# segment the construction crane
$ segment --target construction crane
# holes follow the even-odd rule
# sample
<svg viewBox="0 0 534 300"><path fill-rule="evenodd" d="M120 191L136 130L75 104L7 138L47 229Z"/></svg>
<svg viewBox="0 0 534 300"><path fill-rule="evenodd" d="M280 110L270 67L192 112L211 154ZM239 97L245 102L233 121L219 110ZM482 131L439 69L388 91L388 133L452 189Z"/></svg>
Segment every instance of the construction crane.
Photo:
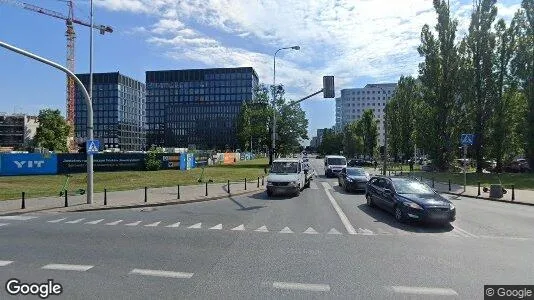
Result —
<svg viewBox="0 0 534 300"><path fill-rule="evenodd" d="M22 8L28 10L56 18L67 21L66 22L67 53L66 64L68 69L73 72L75 71L75 35L74 24L82 25L87 27L91 27L90 22L79 20L74 18L74 0L66 0L68 8L68 16L58 12L43 8L30 4L14 0L0 0L1 3L11 4ZM67 93L66 108L66 120L71 129L68 145L70 151L74 151L76 147L76 143L74 141L74 121L75 113L74 109L75 99L75 81L67 75L66 95ZM92 28L98 30L102 35L106 33L112 33L113 31L112 27L108 26L93 24Z"/></svg>

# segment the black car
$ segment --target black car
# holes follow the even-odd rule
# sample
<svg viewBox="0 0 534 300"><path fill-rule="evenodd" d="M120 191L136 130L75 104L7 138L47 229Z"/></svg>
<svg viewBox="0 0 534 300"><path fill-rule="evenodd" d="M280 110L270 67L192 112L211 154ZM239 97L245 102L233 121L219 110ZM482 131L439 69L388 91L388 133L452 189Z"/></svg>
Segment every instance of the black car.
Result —
<svg viewBox="0 0 534 300"><path fill-rule="evenodd" d="M403 222L407 220L447 223L453 222L456 217L456 209L452 202L444 198L427 185L416 180L405 178L378 176L370 179L367 185L366 196L368 206L378 206L394 214L396 220Z"/></svg>
<svg viewBox="0 0 534 300"><path fill-rule="evenodd" d="M348 192L357 190L364 191L366 190L367 183L369 179L369 174L362 168L357 168L349 167L341 170L338 179L339 186L341 186L344 190Z"/></svg>

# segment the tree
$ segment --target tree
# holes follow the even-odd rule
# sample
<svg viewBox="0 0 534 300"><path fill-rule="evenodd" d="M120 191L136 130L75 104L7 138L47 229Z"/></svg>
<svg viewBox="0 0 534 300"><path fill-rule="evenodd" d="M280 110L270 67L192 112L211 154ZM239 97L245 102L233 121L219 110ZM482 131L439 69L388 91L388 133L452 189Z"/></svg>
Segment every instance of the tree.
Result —
<svg viewBox="0 0 534 300"><path fill-rule="evenodd" d="M527 104L526 116L525 150L530 166L534 166L534 0L523 0L521 5L522 9L515 15L514 20L515 24L516 48L515 55L511 61L511 71L513 75L518 82L522 93L526 96Z"/></svg>
<svg viewBox="0 0 534 300"><path fill-rule="evenodd" d="M237 118L237 136L239 143L240 147L245 150L250 146L250 142L252 137L251 114L251 110L245 101L241 107L240 111Z"/></svg>
<svg viewBox="0 0 534 300"><path fill-rule="evenodd" d="M145 159L145 166L146 170L151 171L156 171L160 169L161 167L161 162L159 158L158 159L158 154L163 152L161 148L153 146L149 149L149 150Z"/></svg>
<svg viewBox="0 0 534 300"><path fill-rule="evenodd" d="M277 121L276 130L278 137L275 152L284 155L296 152L300 149L300 141L308 138L307 133L308 121L306 118L305 112L301 109L300 105L288 105L283 95L283 89L281 92L281 96L277 101Z"/></svg>
<svg viewBox="0 0 534 300"><path fill-rule="evenodd" d="M344 153L346 157L354 157L358 154L362 154L363 150L363 141L362 137L360 133L361 132L357 121L352 121L344 127L342 134L343 153Z"/></svg>
<svg viewBox="0 0 534 300"><path fill-rule="evenodd" d="M438 22L436 26L437 38L433 34L428 25L424 25L421 34L421 44L418 48L420 55L424 57L424 61L420 64L419 69L422 91L422 102L419 106L419 113L424 113L418 119L418 123L426 122L425 130L420 132L418 144L423 145L428 145L428 152L438 169L444 169L448 168L457 139L453 137L454 118L452 112L455 107L456 95L456 90L458 83L458 52L455 44L457 21L450 16L450 8L447 2L443 0L434 0L433 4L438 17Z"/></svg>
<svg viewBox="0 0 534 300"><path fill-rule="evenodd" d="M271 140L269 132L270 121L272 114L272 110L269 106L268 101L269 101L268 90L264 85L259 85L254 92L254 96L252 101L244 102L237 119L237 134L240 145L243 149L250 149L251 142L254 149L263 149L264 146L270 145Z"/></svg>
<svg viewBox="0 0 534 300"><path fill-rule="evenodd" d="M45 109L40 111L38 116L39 124L34 139L36 144L51 151L63 152L67 152L67 140L70 130L69 126L61 115L59 110Z"/></svg>
<svg viewBox="0 0 534 300"><path fill-rule="evenodd" d="M327 155L338 154L343 150L343 137L342 133L338 133L331 129L328 129L324 131L322 140L318 148L319 153L323 155Z"/></svg>
<svg viewBox="0 0 534 300"><path fill-rule="evenodd" d="M374 117L373 111L369 109L364 111L361 118L358 122L358 127L361 133L363 145L363 149L362 153L365 155L370 157L373 156L375 149L377 146L378 130L377 121Z"/></svg>

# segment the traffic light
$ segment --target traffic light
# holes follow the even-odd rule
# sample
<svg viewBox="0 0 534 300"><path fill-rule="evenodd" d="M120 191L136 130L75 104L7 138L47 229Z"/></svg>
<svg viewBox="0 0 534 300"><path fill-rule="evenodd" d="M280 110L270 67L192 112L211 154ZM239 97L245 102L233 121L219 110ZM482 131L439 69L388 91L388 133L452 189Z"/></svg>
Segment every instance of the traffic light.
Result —
<svg viewBox="0 0 534 300"><path fill-rule="evenodd" d="M323 98L335 98L335 97L334 76L323 76Z"/></svg>

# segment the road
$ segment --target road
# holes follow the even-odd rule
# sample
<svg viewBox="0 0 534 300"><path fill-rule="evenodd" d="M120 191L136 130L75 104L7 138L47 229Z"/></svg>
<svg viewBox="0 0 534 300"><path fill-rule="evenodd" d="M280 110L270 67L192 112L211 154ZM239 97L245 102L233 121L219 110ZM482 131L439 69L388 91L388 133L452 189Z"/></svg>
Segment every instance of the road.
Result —
<svg viewBox="0 0 534 300"><path fill-rule="evenodd" d="M332 299L483 299L483 284L532 284L534 278L532 252L534 248L534 207L463 198L453 199L458 211L457 220L450 226L405 225L397 223L392 216L380 210L366 207L364 194L347 194L337 186L337 179L324 179L321 161L311 160L320 175L299 197L279 197L268 199L264 192L251 195L205 202L155 208L61 213L40 213L0 218L0 281L4 287L9 278L17 278L24 282L45 282L50 278L63 286L64 292L56 299ZM3 287L0 299L11 299Z"/></svg>

